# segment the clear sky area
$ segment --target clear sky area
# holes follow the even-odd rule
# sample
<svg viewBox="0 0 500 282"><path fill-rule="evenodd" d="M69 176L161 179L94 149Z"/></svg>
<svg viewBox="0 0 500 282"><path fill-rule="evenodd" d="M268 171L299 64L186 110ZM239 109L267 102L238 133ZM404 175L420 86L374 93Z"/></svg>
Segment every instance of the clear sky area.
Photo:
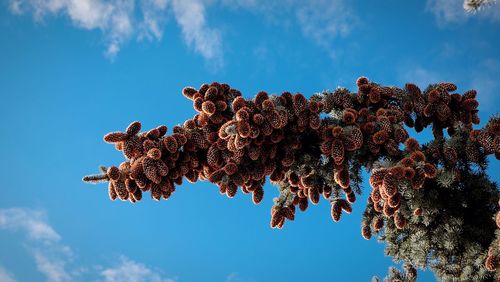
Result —
<svg viewBox="0 0 500 282"><path fill-rule="evenodd" d="M465 13L460 0L363 1L333 0L270 0L2 0L0 4L0 192L0 281L162 281L166 282L217 281L223 282L368 281L374 276L385 277L389 265L401 266L384 255L384 245L373 238L367 242L360 234L361 218L370 189L367 180L352 213L335 224L330 217L330 204L323 200L286 224L282 230L269 228L271 201L278 193L271 183L266 183L264 200L257 206L252 203L251 196L239 192L233 200L220 195L216 186L206 181L193 184L185 182L168 201L155 202L147 197L138 203L109 201L106 184L91 185L81 182L84 175L97 173L99 165L118 165L124 156L102 140L109 131L123 130L131 121L140 120L146 130L164 124L170 128L195 115L192 103L181 95L182 88L215 81L228 83L249 99L262 90L272 93L299 92L308 97L317 92L343 86L355 91L357 77L364 76L377 83L402 87L409 81L424 88L431 83L446 81L456 83L460 93L472 88L478 91L481 126L500 109L500 2L474 14ZM494 181L500 181L500 164L492 157L488 171ZM436 281L433 272L419 270L419 281ZM422 143L431 138L430 129L417 137Z"/></svg>

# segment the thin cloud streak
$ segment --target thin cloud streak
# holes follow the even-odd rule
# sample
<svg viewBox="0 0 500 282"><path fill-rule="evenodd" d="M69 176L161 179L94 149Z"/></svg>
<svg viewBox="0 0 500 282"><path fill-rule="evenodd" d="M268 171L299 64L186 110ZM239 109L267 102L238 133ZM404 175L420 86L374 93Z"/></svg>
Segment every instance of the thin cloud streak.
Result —
<svg viewBox="0 0 500 282"><path fill-rule="evenodd" d="M13 232L20 232L26 236L25 240L20 242L26 248L34 260L38 271L44 274L48 282L62 282L79 280L83 274L96 277L102 277L105 282L138 282L142 281L163 282L175 282L176 279L162 277L161 273L153 270L147 266L122 256L119 264L111 267L106 267L98 265L92 268L102 270L97 273L92 273L81 267L74 267L74 260L75 256L71 247L61 243L62 238L48 222L45 211L20 208L11 208L9 209L0 209L0 230L5 230ZM0 265L0 281L4 282L9 282L16 281L13 275Z"/></svg>
<svg viewBox="0 0 500 282"><path fill-rule="evenodd" d="M126 257L122 256L120 259L120 264L113 267L110 267L101 271L100 275L104 278L104 282L138 282L142 281L159 282L175 282L177 279L169 278L164 278L158 273L151 269L147 266L141 263L136 262Z"/></svg>
<svg viewBox="0 0 500 282"><path fill-rule="evenodd" d="M223 54L224 47L222 35L219 29L210 26L208 22L207 9L213 6L220 8L241 9L256 11L259 16L263 15L269 19L281 19L283 25L294 21L301 30L305 37L312 39L317 44L328 51L332 57L335 53L335 39L348 35L360 20L352 12L345 0L314 0L305 2L296 0L276 1L248 0L221 0L217 1L201 0L51 0L44 1L36 0L9 0L10 11L15 15L31 14L36 22L42 22L51 16L63 16L69 18L75 27L86 30L98 30L102 32L106 48L105 54L109 59L114 59L120 51L125 43L135 38L139 41L160 41L163 37L163 33L168 17L172 16L181 29L182 37L187 46L200 55L216 69L224 65Z"/></svg>
<svg viewBox="0 0 500 282"><path fill-rule="evenodd" d="M0 209L0 229L5 229L13 231L20 231L26 234L30 239L38 241L57 241L61 239L61 237L46 221L46 215L43 211L39 211L17 208L11 208L9 209Z"/></svg>
<svg viewBox="0 0 500 282"><path fill-rule="evenodd" d="M27 236L23 243L27 250L33 257L38 271L46 276L47 281L56 282L72 281L74 278L66 269L66 264L72 260L73 254L71 248L61 243L62 238L48 222L45 211L20 208L11 208L9 209L0 209L0 228L14 232L19 232Z"/></svg>
<svg viewBox="0 0 500 282"><path fill-rule="evenodd" d="M192 47L205 58L216 63L216 66L222 66L222 43L220 33L215 29L208 27L206 23L206 10L205 6L201 0L172 0L172 7L177 23L180 25L184 39L188 46Z"/></svg>
<svg viewBox="0 0 500 282"><path fill-rule="evenodd" d="M42 273L47 277L47 281L55 282L72 281L73 277L67 272L65 265L66 265L65 261L57 256L50 257L41 250L32 251L38 271Z"/></svg>
<svg viewBox="0 0 500 282"><path fill-rule="evenodd" d="M113 0L109 1L101 0L49 0L45 1L33 0L9 0L10 11L15 15L31 14L36 22L42 22L50 16L63 16L69 18L75 27L86 30L101 30L106 46L105 55L113 60L121 50L123 45L132 39L152 41L159 41L163 38L163 34L167 18L171 9L175 19L181 28L184 41L199 54L207 60L222 65L222 47L221 36L217 30L208 26L206 19L206 10L205 3L200 0Z"/></svg>
<svg viewBox="0 0 500 282"><path fill-rule="evenodd" d="M5 282L16 282L16 280L12 273L11 273L4 268L4 267L0 265L0 281Z"/></svg>
<svg viewBox="0 0 500 282"><path fill-rule="evenodd" d="M360 25L361 21L352 10L348 1L342 0L313 0L309 1L291 0L276 1L248 0L221 0L222 5L234 9L243 9L253 11L260 16L264 16L268 21L274 24L288 26L295 23L305 37L311 39L315 44L326 50L331 58L336 58L339 52L336 45L338 39L347 36Z"/></svg>

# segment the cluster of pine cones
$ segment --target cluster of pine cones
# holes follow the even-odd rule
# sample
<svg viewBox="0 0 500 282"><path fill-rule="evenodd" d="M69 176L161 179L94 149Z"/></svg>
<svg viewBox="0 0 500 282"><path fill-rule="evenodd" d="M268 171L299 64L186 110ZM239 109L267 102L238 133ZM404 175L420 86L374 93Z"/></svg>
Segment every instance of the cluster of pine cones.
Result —
<svg viewBox="0 0 500 282"><path fill-rule="evenodd" d="M185 178L189 181L208 180L218 186L220 193L233 198L239 189L246 194L251 193L253 202L257 204L263 200L266 177L279 186L282 196L272 209L271 226L281 228L287 219L294 220L297 205L302 212L307 209L309 203L318 204L321 195L331 203L331 214L334 221L339 221L342 212L351 212L351 205L356 199L351 179L359 177L359 167L364 166L373 172L369 182L373 188L368 202L376 211L393 220L399 228L405 228L405 218L398 213L398 207L403 199L399 190L401 185L409 185L415 189L425 188L425 178L435 178L439 169L452 169L461 154L466 154L469 161L479 163L488 154L500 155L500 122L496 118L483 129L473 130L471 125L479 123L476 93L473 89L462 94L452 93L458 88L450 83L431 84L423 93L416 85L408 84L402 88L380 86L361 76L357 81L358 90L354 94L341 87L332 92L317 93L307 100L302 94L286 92L275 96L261 91L252 99L245 99L238 90L221 83L204 84L198 89L187 87L181 93L192 102L197 115L174 128L169 136L165 125L141 133L141 123L135 121L123 132L113 132L105 135L104 140L115 145L126 156L126 161L117 166L102 168L103 174L84 177L84 181L91 182L109 181L109 198L135 202L141 200L143 193L149 191L153 200L168 199ZM405 125L419 132L431 124L436 141L423 147L407 133ZM460 150L456 144L443 141L443 130L453 137L458 129L470 135L465 150ZM393 167L372 170L374 163L382 158L393 160ZM365 223L362 233L365 238L370 238L370 227ZM369 224L376 230L382 228L380 221Z"/></svg>

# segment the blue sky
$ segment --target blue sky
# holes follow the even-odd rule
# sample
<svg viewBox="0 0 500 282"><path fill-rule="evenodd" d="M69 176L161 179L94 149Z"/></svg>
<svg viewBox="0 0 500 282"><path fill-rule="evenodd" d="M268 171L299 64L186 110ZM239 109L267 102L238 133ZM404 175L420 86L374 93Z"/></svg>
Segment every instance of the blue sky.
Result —
<svg viewBox="0 0 500 282"><path fill-rule="evenodd" d="M109 201L105 185L87 185L81 182L82 175L97 172L97 165L119 164L124 157L101 139L106 132L124 129L131 121L140 120L147 129L164 123L171 128L195 114L191 103L180 94L184 86L216 81L228 83L249 98L262 89L275 94L284 91L301 92L307 96L339 85L354 89L356 78L362 75L382 84L402 86L407 81L421 86L440 81L456 82L461 92L473 88L479 91L482 124L498 110L500 79L500 4L494 5L474 15L464 13L460 0L393 1L351 1L171 0L46 0L7 0L0 3L0 110L2 136L0 140L2 192L0 206L0 281L216 281L239 282L275 281L369 281L373 275L384 276L392 261L382 253L384 246L374 239L367 241L360 236L360 221L369 187L355 205L354 212L335 224L331 221L329 203L324 201L298 216L281 231L269 228L269 212L276 189L267 183L264 201L256 207L248 195L239 194L232 200L218 194L217 187L205 182L182 185L169 201L155 202L147 198L137 204ZM498 162L492 160L490 172L494 180L500 181ZM433 273L420 272L421 281L434 281Z"/></svg>

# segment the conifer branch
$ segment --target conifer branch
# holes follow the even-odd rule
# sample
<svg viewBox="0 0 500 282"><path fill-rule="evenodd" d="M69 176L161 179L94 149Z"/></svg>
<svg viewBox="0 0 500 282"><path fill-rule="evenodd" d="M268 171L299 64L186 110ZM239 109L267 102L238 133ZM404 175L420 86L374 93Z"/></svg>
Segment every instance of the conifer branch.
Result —
<svg viewBox="0 0 500 282"><path fill-rule="evenodd" d="M368 240L374 234L387 243L387 253L397 260L402 260L420 268L431 267L439 278L487 279L492 277L491 272L498 271L499 253L488 249L495 249L495 222L492 217L498 210L499 190L484 173L487 156L493 154L500 159L500 118L493 117L484 128L474 129L472 124L480 124L475 90L469 90L462 94L456 93L457 87L451 83L432 84L423 92L415 84L406 84L404 88L381 86L362 77L357 80L358 91L352 93L344 88L318 93L307 99L301 94L286 92L275 96L261 91L252 99L244 99L239 91L220 83L204 84L198 89L187 87L182 90L183 95L192 101L197 115L174 128L169 136L165 125L141 133L140 122L134 122L123 132L113 132L104 136L105 141L112 144L125 155L126 161L117 166L102 168L103 174L85 177L86 182L108 181L109 198L138 202L146 191L156 200L168 199L184 179L192 182L207 180L217 185L220 193L233 198L239 189L246 194L251 193L254 204L262 202L267 177L278 187L280 194L271 210L271 227L282 228L287 220L295 220L297 206L304 212L311 204L317 204L322 196L331 203L331 216L334 221L339 221L343 213L350 213L357 194L361 192L361 167L371 172L370 183L372 189L362 222L362 236ZM409 135L407 128L414 128L417 133L430 126L435 139L422 145Z"/></svg>
<svg viewBox="0 0 500 282"><path fill-rule="evenodd" d="M465 10L465 11L473 13L477 12L486 7L497 3L497 0L464 0L463 6Z"/></svg>

